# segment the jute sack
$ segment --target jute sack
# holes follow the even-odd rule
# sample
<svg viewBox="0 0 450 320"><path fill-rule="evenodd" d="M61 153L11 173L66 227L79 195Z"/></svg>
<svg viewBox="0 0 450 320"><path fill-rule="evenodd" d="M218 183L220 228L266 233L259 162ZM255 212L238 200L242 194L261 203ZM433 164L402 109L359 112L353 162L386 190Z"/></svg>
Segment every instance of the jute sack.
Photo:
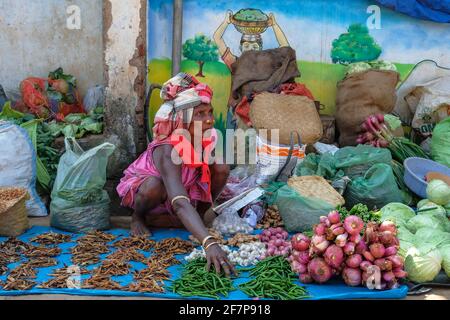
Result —
<svg viewBox="0 0 450 320"><path fill-rule="evenodd" d="M322 123L314 102L307 97L301 96L278 94L264 92L255 96L251 105L250 112L250 118L254 127L256 130L269 129L267 137L269 141L276 143L287 145L290 143L290 135L292 131L299 131L303 144L314 144L322 138L323 132L323 128ZM270 129L279 129L279 141L273 140L276 138L270 136Z"/></svg>
<svg viewBox="0 0 450 320"><path fill-rule="evenodd" d="M368 116L379 113L385 114L393 111L396 103L396 87L399 81L399 75L396 71L374 70L367 70L369 71L355 73L348 76L337 85L336 116L336 122L339 133L339 143L341 147L350 146L355 146L357 137L361 132L361 125Z"/></svg>
<svg viewBox="0 0 450 320"><path fill-rule="evenodd" d="M27 213L26 202L30 197L27 189L23 188L4 187L0 187L0 236L15 237L24 233L29 227L29 222Z"/></svg>

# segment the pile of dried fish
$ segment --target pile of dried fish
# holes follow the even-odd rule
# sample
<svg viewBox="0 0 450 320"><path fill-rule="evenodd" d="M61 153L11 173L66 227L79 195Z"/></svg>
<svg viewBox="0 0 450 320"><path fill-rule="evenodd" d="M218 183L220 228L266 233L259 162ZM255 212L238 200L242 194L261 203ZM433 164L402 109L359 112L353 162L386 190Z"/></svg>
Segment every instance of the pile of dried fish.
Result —
<svg viewBox="0 0 450 320"><path fill-rule="evenodd" d="M57 260L53 259L55 258L47 257L30 257L25 263L32 267L37 268L41 268L55 266L58 264Z"/></svg>
<svg viewBox="0 0 450 320"><path fill-rule="evenodd" d="M37 275L37 272L35 268L34 268L28 264L25 263L18 266L9 273L8 278L10 277L16 279L35 279Z"/></svg>
<svg viewBox="0 0 450 320"><path fill-rule="evenodd" d="M133 292L148 293L162 293L165 291L163 287L163 283L159 284L156 280L152 279L142 279L128 285L128 286L124 287L124 290Z"/></svg>
<svg viewBox="0 0 450 320"><path fill-rule="evenodd" d="M79 238L77 241L80 244L97 242L95 243L101 242L103 243L110 242L116 239L116 236L115 236L111 234L100 231L92 231Z"/></svg>
<svg viewBox="0 0 450 320"><path fill-rule="evenodd" d="M85 289L109 290L122 290L122 286L118 283L112 280L110 276L99 275L97 274L84 281L82 287Z"/></svg>
<svg viewBox="0 0 450 320"><path fill-rule="evenodd" d="M118 250L106 257L108 258L106 259L123 261L127 262L131 261L140 262L144 262L146 261L146 257L135 249L131 248L130 249L124 248L119 248Z"/></svg>
<svg viewBox="0 0 450 320"><path fill-rule="evenodd" d="M179 238L168 238L161 241L157 242L154 248L154 253L157 254L173 254L171 255L180 254L185 254L190 252L193 250L194 246L190 241L183 240Z"/></svg>
<svg viewBox="0 0 450 320"><path fill-rule="evenodd" d="M100 262L99 254L109 253L109 248L104 241L104 237L101 241L94 241L90 242L85 239L83 240L79 239L77 245L71 249L72 257L71 259L73 263L77 265L84 266L94 264ZM86 237L90 235L86 235Z"/></svg>
<svg viewBox="0 0 450 320"><path fill-rule="evenodd" d="M50 276L54 277L45 282L39 285L38 288L49 289L60 289L73 288L78 284L73 282L73 276L80 276L83 274L87 274L90 272L83 268L64 267L59 269L54 270Z"/></svg>
<svg viewBox="0 0 450 320"><path fill-rule="evenodd" d="M8 264L17 262L21 260L21 254L27 251L32 247L28 244L14 237L10 237L8 240L0 244L0 259Z"/></svg>
<svg viewBox="0 0 450 320"><path fill-rule="evenodd" d="M30 289L36 285L36 282L30 279L35 279L37 275L36 271L33 267L28 264L24 263L13 269L7 277L6 284L5 282L3 286L3 290L19 290L21 291Z"/></svg>
<svg viewBox="0 0 450 320"><path fill-rule="evenodd" d="M36 284L36 282L28 279L18 279L8 278L6 282L3 286L3 290L9 291L10 290L14 290L23 291L32 289Z"/></svg>
<svg viewBox="0 0 450 320"><path fill-rule="evenodd" d="M170 273L165 267L160 264L159 264L155 263L150 263L147 268L139 271L135 271L134 274L134 279L137 280L149 279L153 279L157 281L169 280L170 278Z"/></svg>
<svg viewBox="0 0 450 320"><path fill-rule="evenodd" d="M24 253L26 257L55 257L61 254L61 249L57 247L34 246L33 246L31 248Z"/></svg>
<svg viewBox="0 0 450 320"><path fill-rule="evenodd" d="M100 262L100 258L98 254L94 253L87 252L85 253L79 253L75 255L72 255L72 256L71 260L73 264L81 266L85 266L99 263Z"/></svg>
<svg viewBox="0 0 450 320"><path fill-rule="evenodd" d="M1 255L0 256L0 276L5 274L8 270L8 268L7 266L9 263L6 258L7 257L5 257Z"/></svg>
<svg viewBox="0 0 450 320"><path fill-rule="evenodd" d="M119 240L114 243L113 246L117 248L135 249L138 250L149 251L155 246L156 242L145 237L141 237L137 236L135 237L127 237Z"/></svg>
<svg viewBox="0 0 450 320"><path fill-rule="evenodd" d="M71 252L73 255L77 255L83 253L90 253L100 255L100 254L104 254L109 252L109 248L108 247L105 243L101 242L97 242L87 243L83 242L71 248Z"/></svg>
<svg viewBox="0 0 450 320"><path fill-rule="evenodd" d="M29 240L32 242L36 242L42 245L55 245L63 243L71 242L71 236L52 232L48 232L50 233L45 233L37 236Z"/></svg>
<svg viewBox="0 0 450 320"><path fill-rule="evenodd" d="M158 254L153 255L145 262L148 264L157 263L161 265L165 268L175 265L182 264L179 260L175 258L174 254L170 253L169 254L165 253L160 253Z"/></svg>
<svg viewBox="0 0 450 320"><path fill-rule="evenodd" d="M94 275L103 276L115 276L126 275L130 273L130 271L131 265L128 263L123 261L117 260L105 260L99 267L94 270Z"/></svg>

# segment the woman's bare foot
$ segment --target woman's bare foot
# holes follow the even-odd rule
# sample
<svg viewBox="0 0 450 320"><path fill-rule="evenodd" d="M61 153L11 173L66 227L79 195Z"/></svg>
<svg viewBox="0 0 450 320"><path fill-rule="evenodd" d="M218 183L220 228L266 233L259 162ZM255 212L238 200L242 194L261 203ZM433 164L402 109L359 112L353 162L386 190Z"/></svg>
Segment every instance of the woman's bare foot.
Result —
<svg viewBox="0 0 450 320"><path fill-rule="evenodd" d="M132 220L130 228L130 234L133 236L151 236L151 232L150 231L146 226L144 220L139 217L135 214L132 215Z"/></svg>

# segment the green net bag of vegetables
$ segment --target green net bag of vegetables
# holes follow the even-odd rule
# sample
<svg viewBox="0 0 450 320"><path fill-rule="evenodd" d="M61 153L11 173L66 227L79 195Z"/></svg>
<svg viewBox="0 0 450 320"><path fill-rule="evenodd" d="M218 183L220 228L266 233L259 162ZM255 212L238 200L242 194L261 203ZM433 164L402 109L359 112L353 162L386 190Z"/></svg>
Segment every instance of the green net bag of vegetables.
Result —
<svg viewBox="0 0 450 320"><path fill-rule="evenodd" d="M287 185L285 185L278 189L275 195L274 203L277 205L286 229L289 232L304 232L312 229L313 225L318 224L320 220L320 216L326 216L331 210L335 209L332 205L319 199L301 196L301 195Z"/></svg>
<svg viewBox="0 0 450 320"><path fill-rule="evenodd" d="M109 143L105 143L89 150L85 151L78 145L74 138L65 138L66 152L62 155L58 166L58 170L51 196L52 201L50 206L51 220L51 226L76 233L87 232L93 230L103 230L109 228L109 206L110 200L107 192L103 189L106 182L106 169L109 156L113 153L115 146Z"/></svg>
<svg viewBox="0 0 450 320"><path fill-rule="evenodd" d="M433 134L431 144L431 153L433 160L440 163L450 167L450 117L449 117L437 124L434 130L433 129Z"/></svg>
<svg viewBox="0 0 450 320"><path fill-rule="evenodd" d="M359 145L355 147L345 147L337 151L334 156L336 161L336 169L342 169L348 177L353 178L362 176L374 165L380 163L390 164L393 159L389 150L382 148L378 148L367 145Z"/></svg>
<svg viewBox="0 0 450 320"><path fill-rule="evenodd" d="M369 209L380 208L392 202L402 202L403 198L400 190L398 189L392 169L389 165L382 163L374 165L367 171L363 177L358 177L351 182L347 187L344 197L346 201L346 207L350 208L359 203L367 205Z"/></svg>

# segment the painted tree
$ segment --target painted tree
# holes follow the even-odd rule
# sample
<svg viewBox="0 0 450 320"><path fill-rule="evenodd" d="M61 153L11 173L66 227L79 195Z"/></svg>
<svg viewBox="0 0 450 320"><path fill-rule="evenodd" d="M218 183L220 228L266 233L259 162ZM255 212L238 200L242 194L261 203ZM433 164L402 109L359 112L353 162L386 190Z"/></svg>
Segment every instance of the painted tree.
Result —
<svg viewBox="0 0 450 320"><path fill-rule="evenodd" d="M204 63L209 62L218 61L219 57L218 48L216 44L208 37L202 34L197 34L195 37L186 41L183 46L183 53L184 57L190 60L196 61L199 66L199 71L196 76L200 77L204 77L203 71Z"/></svg>
<svg viewBox="0 0 450 320"><path fill-rule="evenodd" d="M348 32L340 35L339 38L334 40L332 44L331 57L333 63L347 64L357 62L377 60L376 59L381 55L382 51L381 47L376 42L374 38L370 35L367 26L360 24L353 24L348 28Z"/></svg>

